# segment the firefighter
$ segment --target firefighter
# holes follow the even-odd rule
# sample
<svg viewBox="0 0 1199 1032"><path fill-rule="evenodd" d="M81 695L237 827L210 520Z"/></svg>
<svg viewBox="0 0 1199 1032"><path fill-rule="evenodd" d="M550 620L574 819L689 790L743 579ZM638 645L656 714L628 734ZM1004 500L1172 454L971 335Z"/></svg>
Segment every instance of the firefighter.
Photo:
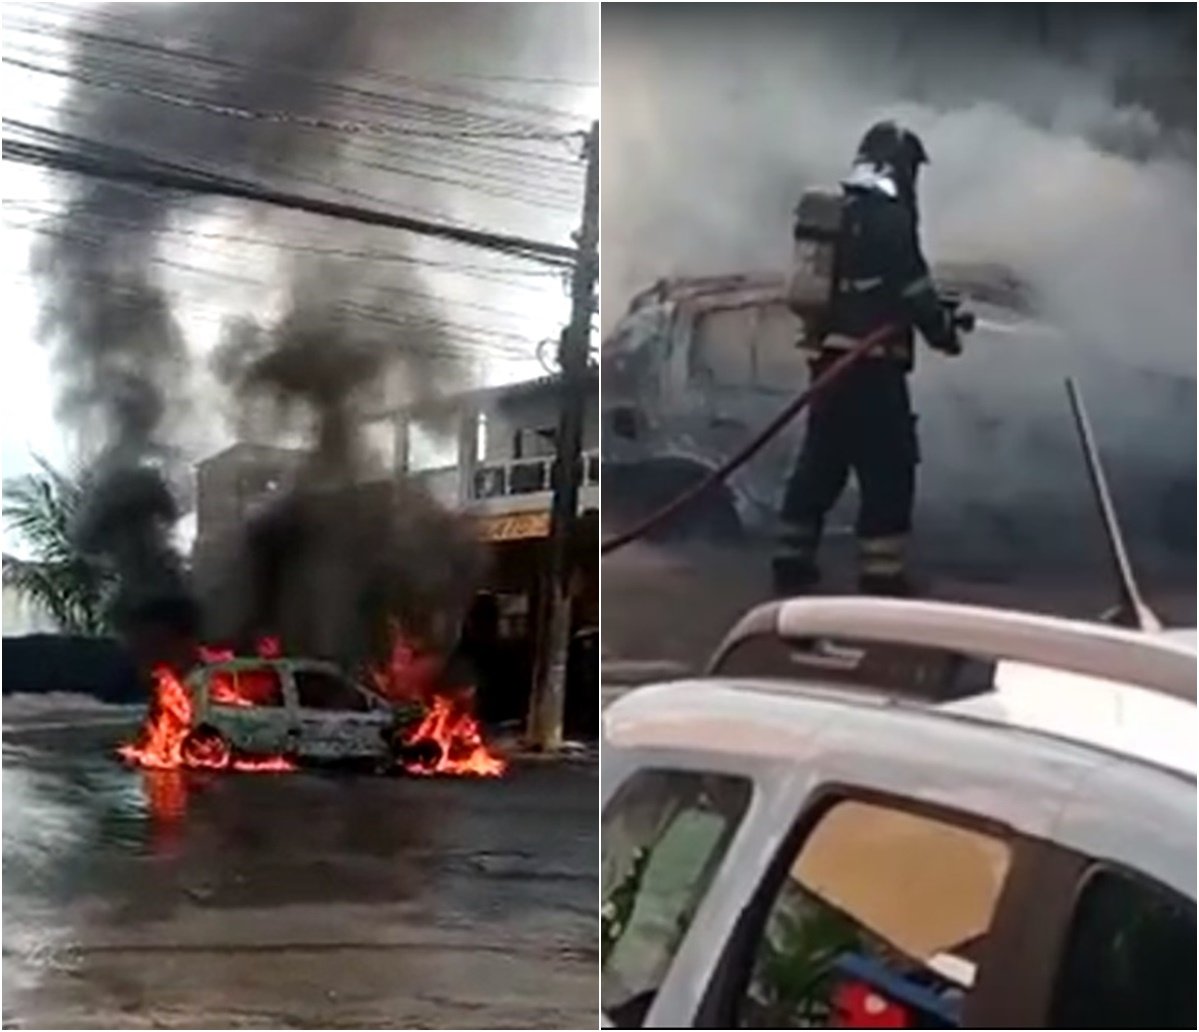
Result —
<svg viewBox="0 0 1199 1032"><path fill-rule="evenodd" d="M864 593L901 596L913 593L905 559L913 507L918 445L907 380L913 366L913 327L918 329L931 347L950 356L961 351L953 314L939 299L919 244L916 187L918 170L929 158L916 134L890 121L871 126L860 143L850 175L841 184L840 223L834 252L831 295L822 320L807 326L800 346L811 352L810 369L815 378L859 339L888 324L897 327L893 337L856 363L827 393L813 400L802 450L788 485L782 509L783 535L774 563L775 590L784 596L803 592L820 581L817 552L826 515L838 499L852 470L859 486L860 504L856 528L859 551L859 587Z"/></svg>

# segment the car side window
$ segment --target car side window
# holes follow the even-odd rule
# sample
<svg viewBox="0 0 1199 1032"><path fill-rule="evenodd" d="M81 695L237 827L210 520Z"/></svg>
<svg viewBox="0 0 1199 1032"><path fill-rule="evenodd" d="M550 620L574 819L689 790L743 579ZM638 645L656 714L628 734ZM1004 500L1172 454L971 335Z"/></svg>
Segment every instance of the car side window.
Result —
<svg viewBox="0 0 1199 1032"><path fill-rule="evenodd" d="M294 671L293 676L297 694L298 705L302 708L324 710L362 712L371 709L366 695L344 680L326 671L301 669Z"/></svg>
<svg viewBox="0 0 1199 1032"><path fill-rule="evenodd" d="M277 669L269 666L259 667L222 669L210 672L209 697L213 705L244 708L249 707L282 707L284 703L282 681Z"/></svg>
<svg viewBox="0 0 1199 1032"><path fill-rule="evenodd" d="M629 779L604 810L602 833L602 878L603 892L601 948L603 1010L608 1021L618 1028L640 1028L699 906L726 853L748 807L752 793L751 782L741 777L669 770L643 770Z"/></svg>
<svg viewBox="0 0 1199 1032"><path fill-rule="evenodd" d="M1048 1028L1192 1028L1196 1018L1196 910L1194 902L1158 885L1118 870L1095 866L1086 876L1075 908L1053 994Z"/></svg>
<svg viewBox="0 0 1199 1032"><path fill-rule="evenodd" d="M750 345L755 327L755 314L749 309L728 309L704 313L696 319L693 332L693 343L689 365L689 377L710 389L719 390L748 387L752 382L752 354Z"/></svg>
<svg viewBox="0 0 1199 1032"><path fill-rule="evenodd" d="M755 950L748 986L739 1008L738 1025L744 1028L879 1027L956 1027L975 978L980 946L987 935L1011 863L1010 847L1004 839L942 818L873 802L845 799L825 809L800 844L773 904Z"/></svg>

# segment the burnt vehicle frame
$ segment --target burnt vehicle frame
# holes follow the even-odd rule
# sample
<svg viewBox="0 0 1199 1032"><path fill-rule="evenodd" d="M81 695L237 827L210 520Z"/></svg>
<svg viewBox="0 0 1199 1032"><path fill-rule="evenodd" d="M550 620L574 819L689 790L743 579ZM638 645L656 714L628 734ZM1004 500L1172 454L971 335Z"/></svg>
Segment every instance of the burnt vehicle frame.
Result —
<svg viewBox="0 0 1199 1032"><path fill-rule="evenodd" d="M180 681L192 704L191 728L183 748L212 749L205 740L220 739L232 754L244 757L281 755L308 765L337 764L363 764L386 770L405 755L404 732L416 726L424 712L419 705L396 705L347 675L338 665L321 660L286 657L259 658L243 657L199 664ZM268 693L247 697L243 683L247 678L256 679L260 688L266 676Z"/></svg>

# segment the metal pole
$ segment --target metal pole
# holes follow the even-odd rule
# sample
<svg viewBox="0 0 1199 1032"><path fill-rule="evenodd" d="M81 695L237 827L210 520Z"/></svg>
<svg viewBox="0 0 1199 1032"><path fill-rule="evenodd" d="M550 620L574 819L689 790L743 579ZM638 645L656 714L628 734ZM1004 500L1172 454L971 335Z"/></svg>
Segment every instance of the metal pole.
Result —
<svg viewBox="0 0 1199 1032"><path fill-rule="evenodd" d="M582 458L582 435L588 388L588 356L598 274L599 126L595 121L588 134L584 150L587 163L582 225L577 235L577 258L571 280L571 319L560 338L559 351L561 390L554 470L545 615L539 628L528 729L529 744L543 751L556 751L562 743L564 706L571 623L571 592L574 575L574 548Z"/></svg>

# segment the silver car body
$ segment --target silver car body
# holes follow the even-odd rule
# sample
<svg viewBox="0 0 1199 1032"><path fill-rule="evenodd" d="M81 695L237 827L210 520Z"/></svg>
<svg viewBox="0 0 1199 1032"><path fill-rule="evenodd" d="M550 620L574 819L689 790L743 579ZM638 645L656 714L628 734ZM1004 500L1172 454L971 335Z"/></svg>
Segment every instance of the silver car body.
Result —
<svg viewBox="0 0 1199 1032"><path fill-rule="evenodd" d="M397 713L386 700L350 679L334 664L304 659L280 658L276 659L239 659L207 664L191 672L185 683L194 703L194 725L213 727L239 752L263 755L286 753L311 760L386 759L390 752L390 733L397 725ZM212 700L212 680L222 673L269 669L279 675L283 699L283 706L244 706L224 704ZM301 706L295 675L306 671L334 678L361 701L359 709L308 708Z"/></svg>
<svg viewBox="0 0 1199 1032"><path fill-rule="evenodd" d="M1130 868L1195 899L1196 853L1195 645L1193 633L1157 636L1027 614L937 603L857 599L811 599L764 605L745 618L717 655L756 633L790 641L825 635L866 642L897 642L997 658L993 690L948 704L920 703L877 692L850 690L811 677L732 678L721 675L642 687L611 704L604 716L603 806L632 774L645 768L660 768L740 775L753 781L752 802L646 1016L646 1027L689 1027L733 927L792 827L802 804L824 786L845 785L894 794L1002 823L1017 832Z"/></svg>

